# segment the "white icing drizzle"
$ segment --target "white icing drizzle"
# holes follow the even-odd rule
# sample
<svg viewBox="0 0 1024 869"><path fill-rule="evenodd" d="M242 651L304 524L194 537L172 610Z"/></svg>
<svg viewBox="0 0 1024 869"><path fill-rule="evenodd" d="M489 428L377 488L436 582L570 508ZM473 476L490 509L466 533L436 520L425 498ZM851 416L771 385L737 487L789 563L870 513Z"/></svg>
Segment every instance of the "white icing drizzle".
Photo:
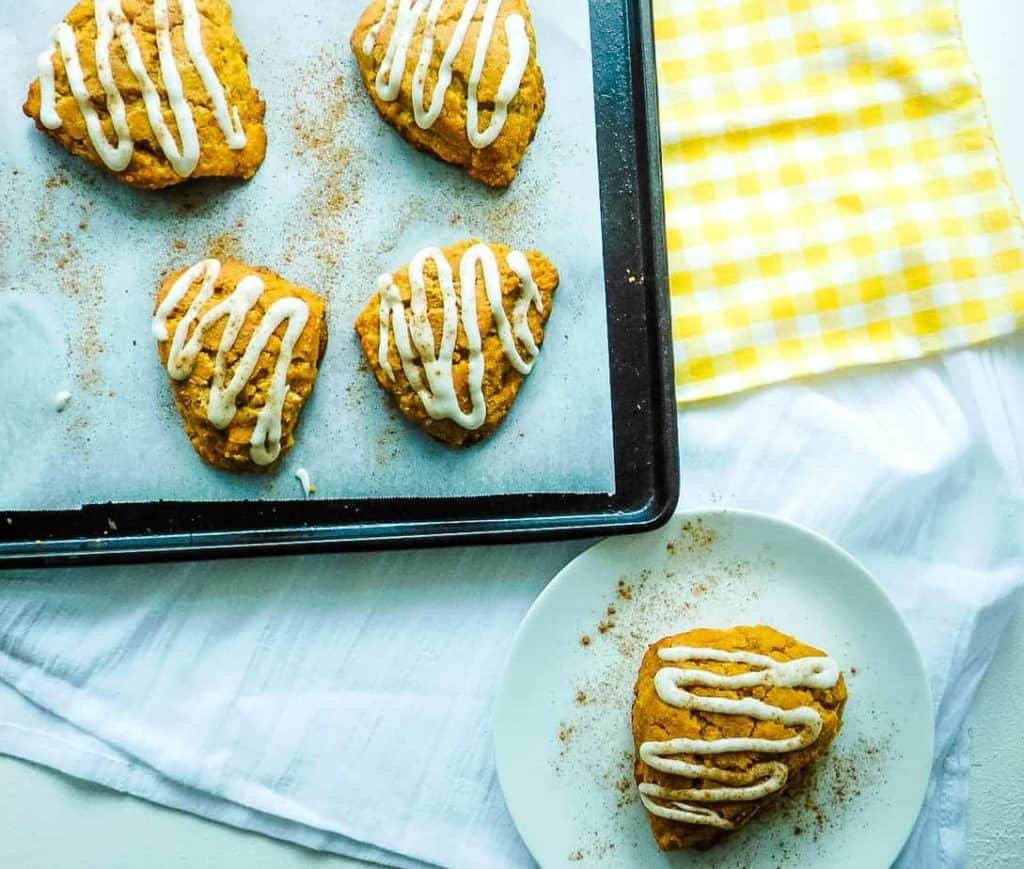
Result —
<svg viewBox="0 0 1024 869"><path fill-rule="evenodd" d="M390 39L376 77L375 86L379 97L388 103L397 99L405 73L412 41L422 22L422 41L418 60L413 77L412 98L415 122L422 129L431 129L444 109L445 97L452 83L454 64L463 47L481 0L466 0L454 31L441 59L434 88L428 103L425 92L427 75L434 61L437 22L446 0L387 0L381 19L369 29L361 48L368 57L375 48L380 31L395 13ZM467 137L474 148L481 149L490 146L499 136L506 122L509 105L518 94L530 57L530 42L524 17L515 13L506 16L504 26L509 57L494 99L494 107L489 124L482 132L479 128L479 87L503 0L486 0L467 87Z"/></svg>
<svg viewBox="0 0 1024 869"><path fill-rule="evenodd" d="M181 142L179 146L164 118L160 94L145 66L141 50L119 0L95 0L96 32L95 57L98 79L103 90L114 135L114 143L108 139L87 87L73 30L65 21L58 24L50 34L53 46L39 55L38 63L41 91L40 121L48 129L56 129L64 125L56 106L54 52L60 49L70 89L85 123L90 141L102 161L111 171L119 172L127 168L135 152L123 97L116 84L111 63L111 45L116 38L124 54L126 64L138 83L149 123L161 149L176 173L182 177L190 177L199 162L200 146L192 109L186 97L171 38L167 0L153 0L157 47L161 74L168 102ZM237 151L245 147L247 139L236 105L229 111L223 86L206 55L202 40L201 21L195 0L177 0L183 17L186 50L212 102L214 116L230 147Z"/></svg>
<svg viewBox="0 0 1024 869"><path fill-rule="evenodd" d="M184 39L187 51L207 93L213 102L214 116L230 148L234 150L241 150L247 145L247 138L237 106L232 106L229 111L223 86L204 50L201 28L201 19L194 0L179 0L184 26ZM166 0L156 0L161 5L166 4Z"/></svg>
<svg viewBox="0 0 1024 869"><path fill-rule="evenodd" d="M517 250L508 254L506 263L519 279L522 291L514 306L511 325L503 304L501 270L493 249L479 242L465 252L459 266L460 294L456 293L451 265L440 248L428 248L419 252L410 263L411 314L407 317L399 290L390 274L381 275L376 284L380 302L379 364L393 382L396 376L389 360L390 340L392 331L405 376L419 397L427 413L434 419L449 419L468 430L480 429L486 418L486 405L483 394L484 360L477 311L477 270L482 268L485 290L496 331L507 359L523 376L530 373L539 351L528 323L530 305L543 312L543 301L525 256ZM439 351L429 317L425 282L425 267L428 260L434 263L443 300L444 319ZM459 402L454 381L454 356L462 310L461 321L468 348L470 412L464 411ZM524 359L516 345L517 338L529 354L529 359Z"/></svg>
<svg viewBox="0 0 1024 869"><path fill-rule="evenodd" d="M479 110L478 89L486 58L486 51L481 52L479 46L490 43L501 0L490 0L485 13L485 17L469 81L469 96L467 104L467 132L471 144L478 149L486 148L495 141L503 128L507 117L508 105L517 94L529 60L530 45L523 16L510 15L505 18L505 31L510 57L499 86L490 123L484 131L479 130Z"/></svg>
<svg viewBox="0 0 1024 869"><path fill-rule="evenodd" d="M295 473L295 477L299 482L303 490L305 497L308 499L311 493L315 491L315 487L312 485L309 473L306 468L299 468Z"/></svg>
<svg viewBox="0 0 1024 869"><path fill-rule="evenodd" d="M72 397L72 394L68 391L64 390L57 391L55 398L55 408L58 413L64 412Z"/></svg>
<svg viewBox="0 0 1024 869"><path fill-rule="evenodd" d="M651 783L642 783L639 788L642 802L652 814L669 819L730 830L737 825L712 809L691 803L757 800L784 788L789 773L785 764L775 761L756 764L742 772L679 760L678 755L714 755L743 751L784 754L812 745L819 737L824 723L817 709L805 706L787 710L751 697L737 699L693 694L688 688L699 687L736 690L772 686L829 690L837 685L840 675L837 663L829 657L812 657L783 662L754 653L682 646L659 649L659 657L666 662L705 661L741 663L757 669L727 676L705 670L666 666L659 669L654 678L655 691L662 701L677 708L727 715L741 715L760 721L774 721L798 731L795 736L779 740L749 737L739 737L705 740L682 738L641 743L640 758L653 769L685 777L710 780L721 787L674 789Z"/></svg>
<svg viewBox="0 0 1024 869"><path fill-rule="evenodd" d="M283 407L288 391L287 377L295 347L308 321L309 311L307 303L298 297L280 299L264 314L227 383L227 353L234 345L248 315L266 289L259 275L249 275L242 279L232 293L200 317L201 310L212 296L221 268L219 260L209 259L192 266L174 284L154 315L152 323L153 335L161 342L169 340L167 318L197 282L202 281L199 290L176 328L168 355L167 372L172 379L182 381L192 375L206 331L227 317L217 352L207 408L207 418L218 429L227 428L237 412L237 398L254 373L260 357L271 337L283 322L288 321L264 405L260 410L250 442L250 457L259 467L271 464L280 455Z"/></svg>

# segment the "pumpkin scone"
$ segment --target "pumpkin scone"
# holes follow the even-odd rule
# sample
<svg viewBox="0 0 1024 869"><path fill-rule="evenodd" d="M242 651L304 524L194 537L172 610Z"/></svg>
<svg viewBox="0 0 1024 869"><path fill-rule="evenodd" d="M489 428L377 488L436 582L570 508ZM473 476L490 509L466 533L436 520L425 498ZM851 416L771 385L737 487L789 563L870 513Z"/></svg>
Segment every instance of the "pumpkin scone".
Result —
<svg viewBox="0 0 1024 869"><path fill-rule="evenodd" d="M106 169L119 180L136 188L159 189L198 177L252 178L264 159L267 139L263 124L265 105L250 82L246 52L232 26L231 8L226 0L82 0L50 34L50 47L38 57L38 78L31 83L23 110L39 128L72 153Z"/></svg>
<svg viewBox="0 0 1024 869"><path fill-rule="evenodd" d="M544 79L536 58L536 40L527 0L375 0L366 8L351 36L351 46L357 58L364 82L378 112L410 143L444 161L464 167L470 176L493 187L509 186L534 135L545 107Z"/></svg>
<svg viewBox="0 0 1024 869"><path fill-rule="evenodd" d="M647 650L639 671L632 714L635 749L635 776L657 845L663 850L710 847L742 827L769 801L824 757L840 728L848 691L838 665L822 651L767 626L694 630L660 640Z"/></svg>
<svg viewBox="0 0 1024 869"><path fill-rule="evenodd" d="M455 447L468 446L491 435L506 417L538 355L559 277L556 267L538 251L520 252L501 245L469 241L446 248L427 248L416 255L408 266L378 279L377 291L354 325L364 352L381 387L392 395L403 414L435 438Z"/></svg>
<svg viewBox="0 0 1024 869"><path fill-rule="evenodd" d="M312 392L328 339L324 299L311 291L291 283L268 269L253 267L235 261L208 259L170 275L159 293L152 324L161 359L170 377L177 405L185 421L185 431L197 453L211 465L226 470L262 469L274 466L294 444L294 434L302 409Z"/></svg>

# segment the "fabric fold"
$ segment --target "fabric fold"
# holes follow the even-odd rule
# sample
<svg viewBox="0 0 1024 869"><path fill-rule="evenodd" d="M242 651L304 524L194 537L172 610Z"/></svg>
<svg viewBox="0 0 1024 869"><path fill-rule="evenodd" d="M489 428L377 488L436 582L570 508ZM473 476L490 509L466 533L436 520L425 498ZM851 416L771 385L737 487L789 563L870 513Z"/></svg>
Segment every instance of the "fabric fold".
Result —
<svg viewBox="0 0 1024 869"><path fill-rule="evenodd" d="M532 864L507 815L494 775L491 741L492 702L516 627L541 589L586 543L270 560L7 573L0 582L0 750L145 798L303 845L398 866L527 866ZM769 512L804 524L842 544L880 579L905 617L927 663L938 714L938 751L930 797L900 866L962 865L966 803L967 744L962 729L1009 612L1009 596L1024 580L1024 476L1018 444L1024 442L1024 409L1010 397L1024 393L1024 339L1019 336L929 362L787 385L691 408L680 416L684 508L733 506Z"/></svg>

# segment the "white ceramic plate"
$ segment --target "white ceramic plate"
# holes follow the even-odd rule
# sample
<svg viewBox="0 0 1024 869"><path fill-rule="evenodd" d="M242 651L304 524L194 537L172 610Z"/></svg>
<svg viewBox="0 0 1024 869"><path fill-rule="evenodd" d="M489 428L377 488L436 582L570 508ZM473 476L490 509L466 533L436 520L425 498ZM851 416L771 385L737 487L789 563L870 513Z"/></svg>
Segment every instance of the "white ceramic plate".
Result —
<svg viewBox="0 0 1024 869"><path fill-rule="evenodd" d="M516 638L498 698L495 725L497 769L507 804L525 843L542 867L751 867L826 869L887 867L896 858L918 815L928 782L933 746L933 721L930 694L920 656L903 622L877 582L845 552L810 531L765 516L744 512L718 511L677 515L664 529L647 535L607 540L581 555L561 572L531 608ZM701 626L718 627L765 623L828 651L843 667L849 690L844 727L810 783L780 799L727 842L705 853L659 853L633 783L630 713L636 670L647 645L664 636Z"/></svg>

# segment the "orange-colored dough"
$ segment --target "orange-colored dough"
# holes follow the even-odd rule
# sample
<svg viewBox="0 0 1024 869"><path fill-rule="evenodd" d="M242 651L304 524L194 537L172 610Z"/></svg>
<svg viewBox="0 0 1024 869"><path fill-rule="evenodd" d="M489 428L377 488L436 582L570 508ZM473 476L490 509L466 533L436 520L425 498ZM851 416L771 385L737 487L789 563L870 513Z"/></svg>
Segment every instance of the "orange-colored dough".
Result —
<svg viewBox="0 0 1024 869"><path fill-rule="evenodd" d="M392 395L402 413L413 422L422 426L432 436L452 446L468 446L485 438L495 431L507 415L517 396L524 377L506 358L492 318L482 275L477 271L477 311L485 361L483 392L487 408L486 420L481 428L471 432L449 419L433 420L405 376L392 331L388 357L396 379L391 380L379 362L380 332L380 307L378 294L374 295L356 321L355 327L368 362L382 388ZM550 314L554 294L559 282L558 270L542 253L532 251L525 254L543 302L543 312L530 308L529 325L538 347L542 345L545 325ZM467 411L471 408L468 382L469 368L466 337L460 325L455 353L454 380L461 407ZM424 273L429 316L436 338L442 334L444 318L443 300L434 265L428 262ZM510 318L521 286L518 276L504 262L511 249L501 244L488 245L495 253L500 267L504 307ZM457 296L461 294L459 279L459 265L465 252L477 242L467 241L442 250L452 268ZM408 312L412 293L406 265L392 276Z"/></svg>
<svg viewBox="0 0 1024 869"><path fill-rule="evenodd" d="M265 105L250 81L245 50L233 28L230 5L224 0L196 0L206 55L222 83L228 106L236 106L248 139L244 149L231 150L211 110L211 101L185 47L180 5L172 0L168 5L172 46L182 80L185 98L192 106L200 147L200 159L190 178L215 177L252 178L264 160L267 141L263 121ZM147 117L138 82L129 68L119 41L115 37L110 52L114 80L125 101L129 128L135 144L133 159L123 171L109 173L124 183L138 188L159 189L189 180L177 174L161 149ZM50 131L40 121L41 95L39 78L31 83L23 111L36 121L36 126L72 153L110 172L89 140L86 124L68 82L60 49L54 52L56 104L63 125ZM84 78L108 141L115 142L114 131L96 66L97 29L94 0L83 0L64 18L75 33ZM164 88L157 47L153 0L120 0L142 54L146 70L159 91L164 119L180 147L180 139Z"/></svg>
<svg viewBox="0 0 1024 869"><path fill-rule="evenodd" d="M393 102L385 102L377 93L375 79L386 52L395 21L393 13L377 35L374 48L369 57L363 52L363 44L367 34L383 15L386 0L374 0L362 14L351 36L351 45L370 96L379 113L410 143L446 162L464 167L470 176L490 186L503 187L511 183L530 143L534 137L545 106L544 77L536 60L536 40L527 0L503 0L479 86L481 129L489 123L491 115L489 108L497 92L508 58L503 24L508 15L519 14L525 19L531 46L531 55L518 94L509 105L508 116L500 135L491 146L477 150L467 137L467 88L486 3L480 2L465 41L453 65L453 76L440 117L430 129L421 129L414 119L412 99L413 78L422 46L424 25L421 21L412 39L399 95ZM426 81L428 97L432 93L441 61L465 5L465 0L446 0L438 20L432 62Z"/></svg>
<svg viewBox="0 0 1024 869"><path fill-rule="evenodd" d="M177 406L185 421L185 431L197 453L209 464L225 470L265 470L253 462L250 455L250 443L260 409L264 406L282 338L287 328L287 320L280 325L262 352L255 372L238 397L236 415L224 430L217 429L208 419L207 407L217 352L227 319L223 318L204 333L200 354L192 374L184 381L171 380ZM288 374L288 390L282 413L281 454L269 469L276 467L294 444L296 427L303 407L312 393L320 364L327 346L327 328L324 299L310 290L293 284L268 269L249 266L236 261L224 260L213 294L200 311L198 319L232 293L243 278L253 274L260 275L265 285L265 291L247 315L241 331L227 357L227 374L229 378L265 313L278 299L296 297L303 299L309 307L309 319L296 345ZM161 361L166 366L172 339L180 322L199 290L200 283L196 283L167 318L168 340L158 344ZM156 306L161 304L185 268L167 277L158 296Z"/></svg>
<svg viewBox="0 0 1024 869"><path fill-rule="evenodd" d="M772 721L757 721L747 716L718 714L677 708L663 702L655 691L654 676L665 663L657 655L661 648L681 646L751 652L784 661L827 654L768 626L698 629L661 639L648 648L641 664L635 688L632 722L636 754L635 777L638 784L649 782L676 789L714 787L715 783L706 779L694 780L653 769L640 759L641 743L682 738L708 740L732 737L753 737L779 740L795 735L797 730ZM787 710L806 705L819 711L824 724L818 740L802 749L782 755L748 751L716 755L679 755L680 760L732 770L745 770L759 762L776 759L789 766L789 785L822 758L840 729L847 691L841 675L837 685L829 690L777 687L756 687L741 691L696 687L688 690L697 695L737 698L750 696ZM730 835L729 831L648 814L653 834L660 849L708 848ZM751 819L775 794L758 801L704 803L740 826ZM684 667L731 675L751 670L750 666L729 662L687 661Z"/></svg>

